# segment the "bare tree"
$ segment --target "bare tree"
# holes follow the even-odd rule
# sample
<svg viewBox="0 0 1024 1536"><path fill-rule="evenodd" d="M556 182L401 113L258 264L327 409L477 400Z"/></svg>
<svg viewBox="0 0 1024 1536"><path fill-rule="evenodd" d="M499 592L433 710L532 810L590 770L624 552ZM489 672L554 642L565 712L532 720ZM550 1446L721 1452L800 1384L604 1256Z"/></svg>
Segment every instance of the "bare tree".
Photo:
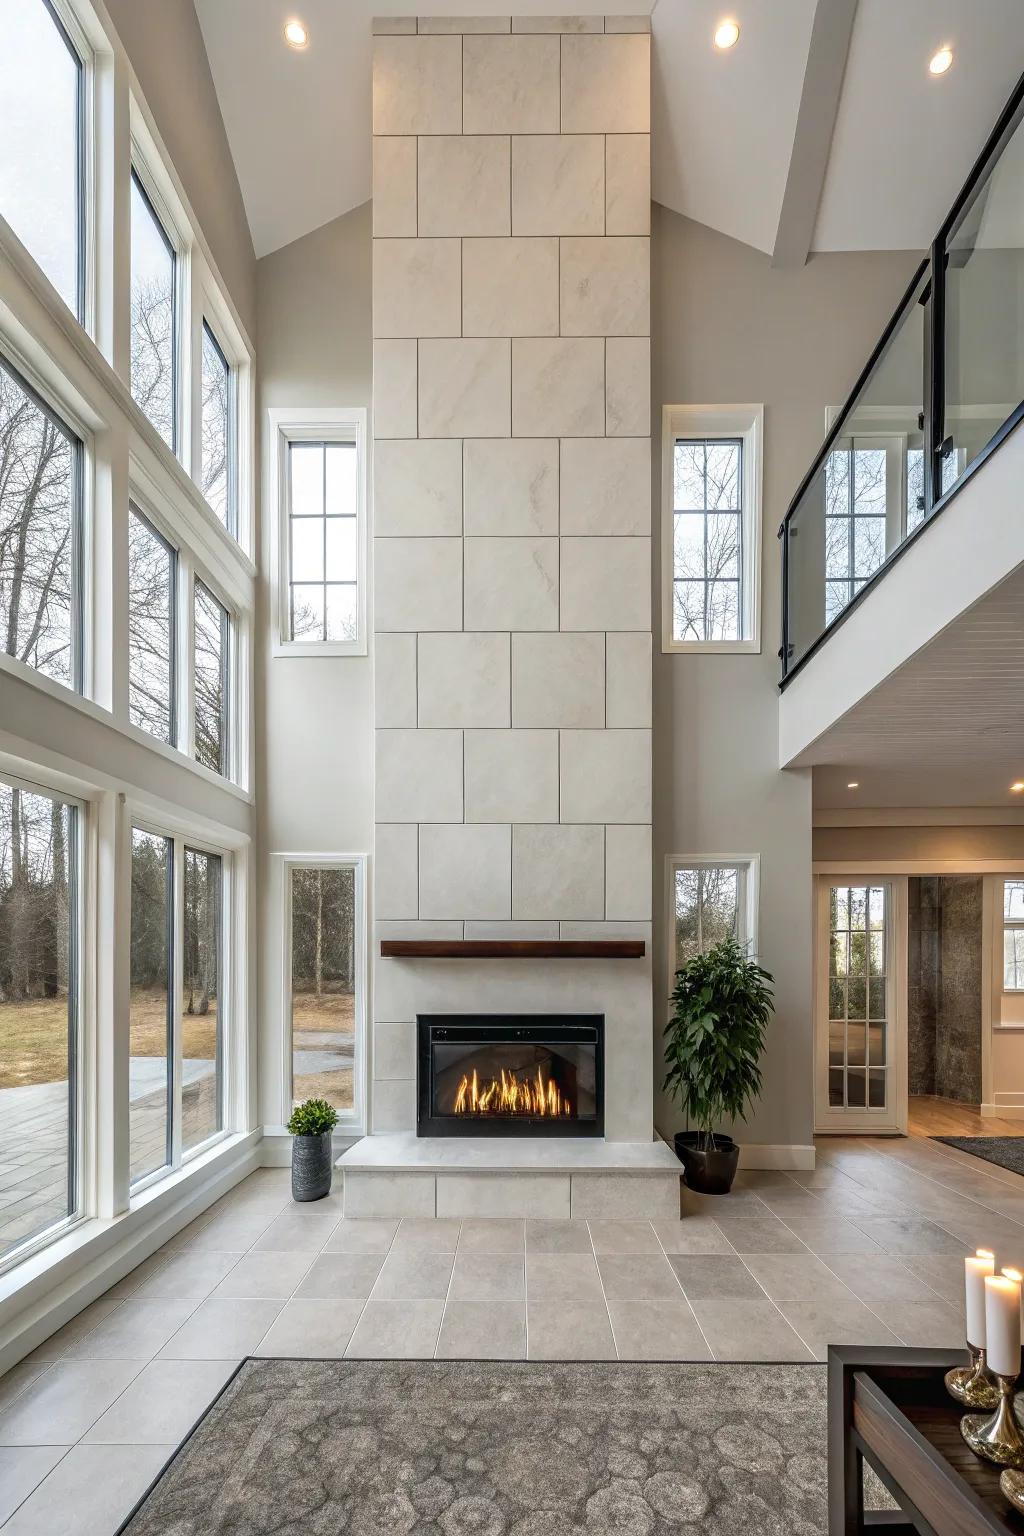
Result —
<svg viewBox="0 0 1024 1536"><path fill-rule="evenodd" d="M674 467L675 548L673 597L675 638L697 640L734 639L738 637L741 546L740 477L740 451L737 444L725 442L682 441L675 444Z"/></svg>
<svg viewBox="0 0 1024 1536"><path fill-rule="evenodd" d="M211 337L204 329L202 355L202 398L201 431L202 460L201 487L209 504L223 521L227 520L230 372Z"/></svg>
<svg viewBox="0 0 1024 1536"><path fill-rule="evenodd" d="M167 443L172 446L174 437L174 298L173 265L169 265L165 278L133 279L131 294L131 393L136 402Z"/></svg>
<svg viewBox="0 0 1024 1536"><path fill-rule="evenodd" d="M129 708L131 722L162 740L171 740L172 712L173 587L173 557L164 543L134 510L129 519Z"/></svg>

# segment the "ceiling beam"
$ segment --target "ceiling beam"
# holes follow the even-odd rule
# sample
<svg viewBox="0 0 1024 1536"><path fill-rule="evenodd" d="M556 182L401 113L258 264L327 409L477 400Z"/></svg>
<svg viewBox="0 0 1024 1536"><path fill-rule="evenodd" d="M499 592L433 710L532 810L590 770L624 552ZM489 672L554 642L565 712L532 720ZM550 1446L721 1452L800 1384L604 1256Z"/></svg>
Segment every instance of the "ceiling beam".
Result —
<svg viewBox="0 0 1024 1536"><path fill-rule="evenodd" d="M806 263L812 240L829 157L858 0L817 0L812 27L790 162L771 261L775 268L799 268Z"/></svg>

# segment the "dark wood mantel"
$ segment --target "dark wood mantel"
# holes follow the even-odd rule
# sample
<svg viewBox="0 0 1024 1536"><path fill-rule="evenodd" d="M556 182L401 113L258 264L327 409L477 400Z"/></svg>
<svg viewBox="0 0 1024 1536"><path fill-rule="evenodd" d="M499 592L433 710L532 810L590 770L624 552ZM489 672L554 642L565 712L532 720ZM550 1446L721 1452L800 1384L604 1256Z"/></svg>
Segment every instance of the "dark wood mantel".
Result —
<svg viewBox="0 0 1024 1536"><path fill-rule="evenodd" d="M606 940L401 940L381 940L380 953L382 958L481 959L636 959L644 957L646 951L645 940Z"/></svg>

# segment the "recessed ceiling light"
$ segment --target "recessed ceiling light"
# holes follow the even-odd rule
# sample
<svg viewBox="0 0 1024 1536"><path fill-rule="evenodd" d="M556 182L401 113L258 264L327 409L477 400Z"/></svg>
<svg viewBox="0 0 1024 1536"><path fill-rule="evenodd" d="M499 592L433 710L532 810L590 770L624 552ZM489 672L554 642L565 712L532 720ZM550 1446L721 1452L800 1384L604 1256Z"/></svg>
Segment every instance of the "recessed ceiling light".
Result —
<svg viewBox="0 0 1024 1536"><path fill-rule="evenodd" d="M934 75L942 75L950 69L954 57L952 47L944 45L934 53L929 62L929 72Z"/></svg>
<svg viewBox="0 0 1024 1536"><path fill-rule="evenodd" d="M296 18L287 22L284 28L284 37L287 44L295 50L304 50L309 44L309 34L305 25Z"/></svg>
<svg viewBox="0 0 1024 1536"><path fill-rule="evenodd" d="M714 45L722 51L733 47L738 40L740 33L739 25L732 19L726 19L719 24L714 35Z"/></svg>
<svg viewBox="0 0 1024 1536"><path fill-rule="evenodd" d="M847 788L851 790L859 788L859 781L849 781L847 784Z"/></svg>
<svg viewBox="0 0 1024 1536"><path fill-rule="evenodd" d="M1019 793L1024 792L1024 781L1019 780L1013 782L1010 786L1010 793Z"/></svg>

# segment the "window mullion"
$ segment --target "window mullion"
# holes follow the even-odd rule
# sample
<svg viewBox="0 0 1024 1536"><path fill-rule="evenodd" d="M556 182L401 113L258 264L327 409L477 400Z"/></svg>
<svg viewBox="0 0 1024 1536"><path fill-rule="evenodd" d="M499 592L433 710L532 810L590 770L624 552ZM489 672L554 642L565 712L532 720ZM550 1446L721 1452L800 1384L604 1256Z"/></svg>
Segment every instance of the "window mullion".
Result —
<svg viewBox="0 0 1024 1536"><path fill-rule="evenodd" d="M173 840L172 952L169 973L173 978L170 993L171 1016L169 1040L172 1084L171 1105L171 1168L177 1168L181 1165L182 1145L182 1021L183 1017L185 912L184 905L184 840L176 835Z"/></svg>

